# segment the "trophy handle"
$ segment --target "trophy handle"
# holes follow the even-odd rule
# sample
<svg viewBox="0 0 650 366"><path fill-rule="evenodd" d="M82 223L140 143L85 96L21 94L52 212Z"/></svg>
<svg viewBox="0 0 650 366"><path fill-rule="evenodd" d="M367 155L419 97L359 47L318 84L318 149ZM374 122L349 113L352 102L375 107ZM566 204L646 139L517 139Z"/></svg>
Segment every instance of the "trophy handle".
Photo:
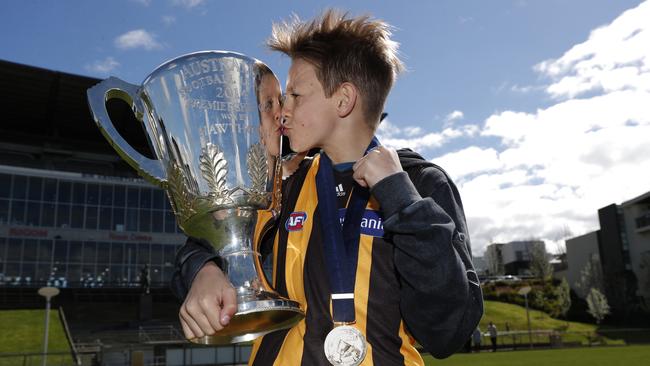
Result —
<svg viewBox="0 0 650 366"><path fill-rule="evenodd" d="M136 102L140 100L137 96L138 86L130 84L114 77L110 77L87 90L87 97L91 113L101 132L122 158L140 174L149 181L163 188L167 180L164 166L160 160L147 158L132 147L118 132L110 118L106 108L106 102L111 99L117 98L122 100L129 104L134 112L137 119L142 121L143 113L137 109L141 109Z"/></svg>

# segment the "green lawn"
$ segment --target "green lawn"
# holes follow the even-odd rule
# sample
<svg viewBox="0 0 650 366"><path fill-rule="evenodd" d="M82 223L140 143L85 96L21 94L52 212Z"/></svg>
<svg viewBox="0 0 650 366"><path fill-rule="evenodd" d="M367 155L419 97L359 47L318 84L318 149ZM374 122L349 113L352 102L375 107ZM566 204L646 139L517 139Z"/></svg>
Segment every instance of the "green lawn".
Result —
<svg viewBox="0 0 650 366"><path fill-rule="evenodd" d="M4 310L0 312L0 354L5 353L38 353L42 352L43 346L43 342L45 315L45 310ZM70 349L57 311L53 309L50 313L50 326L48 338L48 352L58 353L65 352L69 353ZM0 357L0 365L4 365L15 364L17 359L13 358ZM36 358L31 358L32 363L37 361ZM67 356L67 359L72 360L71 356ZM60 359L61 355L54 358Z"/></svg>
<svg viewBox="0 0 650 366"><path fill-rule="evenodd" d="M445 360L436 360L429 356L423 357L427 366L435 365L444 366L463 366L467 365L484 366L586 366L610 366L614 365L635 366L649 365L650 361L650 346L622 346L618 347L602 347L523 351L491 353L487 352L468 354L456 354Z"/></svg>
<svg viewBox="0 0 650 366"><path fill-rule="evenodd" d="M489 321L494 322L499 331L504 331L506 321L509 324L510 330L523 330L527 329L527 324L526 311L524 307L507 303L492 301L484 301L485 307L484 315L480 322L480 327L482 331L486 331ZM556 329L562 327L567 327L567 331L582 332L592 332L596 330L596 326L592 324L572 322L551 318L548 314L540 311L531 309L530 313L531 329Z"/></svg>
<svg viewBox="0 0 650 366"><path fill-rule="evenodd" d="M594 335L598 327L593 324L574 322L551 318L548 314L540 311L530 309L531 330L561 330L563 333L562 338L563 342L578 342L584 345L588 345L590 335ZM527 320L525 307L507 303L492 301L484 301L485 307L484 315L480 322L480 330L485 333L489 322L494 322L499 332L506 331L506 321L511 331L523 331L527 330ZM610 345L624 345L625 341L602 337L600 340L604 343ZM533 336L533 342L548 342L548 335L538 336ZM499 343L504 342L511 343L509 336L505 336L499 339ZM528 338L524 335L517 339L517 343L527 342ZM487 338L483 338L483 345L489 343Z"/></svg>

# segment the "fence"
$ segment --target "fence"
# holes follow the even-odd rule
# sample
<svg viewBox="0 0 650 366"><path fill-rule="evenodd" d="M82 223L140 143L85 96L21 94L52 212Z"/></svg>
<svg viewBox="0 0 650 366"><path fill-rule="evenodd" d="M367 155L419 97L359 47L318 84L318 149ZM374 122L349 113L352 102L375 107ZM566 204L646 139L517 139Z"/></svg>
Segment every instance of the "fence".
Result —
<svg viewBox="0 0 650 366"><path fill-rule="evenodd" d="M5 353L0 355L0 366L41 366L43 363L43 353ZM77 366L70 353L64 352L58 352L56 353L47 353L47 366Z"/></svg>
<svg viewBox="0 0 650 366"><path fill-rule="evenodd" d="M650 329L633 329L601 329L596 332L592 331L572 331L550 330L531 330L529 333L527 330L499 331L497 338L497 348L514 350L530 348L550 348L573 347L585 347L607 345L650 344ZM480 350L487 350L492 348L490 337L487 333L482 333Z"/></svg>

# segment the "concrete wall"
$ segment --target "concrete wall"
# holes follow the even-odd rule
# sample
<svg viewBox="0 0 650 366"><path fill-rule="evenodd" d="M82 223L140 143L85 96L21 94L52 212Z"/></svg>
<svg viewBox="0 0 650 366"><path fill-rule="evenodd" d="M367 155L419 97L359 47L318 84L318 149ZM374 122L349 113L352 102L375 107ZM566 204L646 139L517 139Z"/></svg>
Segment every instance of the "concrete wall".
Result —
<svg viewBox="0 0 650 366"><path fill-rule="evenodd" d="M645 227L637 228L636 219L650 211L650 205L647 198L638 202L625 203L621 205L623 210L625 231L627 236L627 244L629 252L631 269L636 276L638 287L637 294L644 298L646 306L650 308L650 227Z"/></svg>
<svg viewBox="0 0 650 366"><path fill-rule="evenodd" d="M600 263L600 259L598 243L598 231L594 231L568 240L566 242L568 268L566 274L567 281L568 281L571 288L575 291L577 295L584 298L586 295L586 289L580 289L575 285L580 281L581 272L586 265L590 260L594 263L598 263L598 268Z"/></svg>

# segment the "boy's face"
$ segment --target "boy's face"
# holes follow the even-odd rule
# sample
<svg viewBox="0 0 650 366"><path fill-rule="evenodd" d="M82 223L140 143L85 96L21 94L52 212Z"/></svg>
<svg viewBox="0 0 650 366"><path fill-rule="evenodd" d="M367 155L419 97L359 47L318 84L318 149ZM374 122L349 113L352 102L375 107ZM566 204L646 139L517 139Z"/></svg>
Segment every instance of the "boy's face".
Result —
<svg viewBox="0 0 650 366"><path fill-rule="evenodd" d="M281 95L281 91L279 82L275 76L271 74L267 74L262 79L258 89L260 116L261 116L260 125L260 133L261 141L270 155L275 156L280 155L279 146L279 140L281 132L281 126L280 122L281 110L280 101Z"/></svg>
<svg viewBox="0 0 650 366"><path fill-rule="evenodd" d="M316 75L316 68L307 61L300 59L293 59L288 74L286 92L286 97L282 111L284 119L284 132L289 138L292 149L297 152L303 152L315 147L325 147L332 133L337 116L333 98L326 98L321 84Z"/></svg>

